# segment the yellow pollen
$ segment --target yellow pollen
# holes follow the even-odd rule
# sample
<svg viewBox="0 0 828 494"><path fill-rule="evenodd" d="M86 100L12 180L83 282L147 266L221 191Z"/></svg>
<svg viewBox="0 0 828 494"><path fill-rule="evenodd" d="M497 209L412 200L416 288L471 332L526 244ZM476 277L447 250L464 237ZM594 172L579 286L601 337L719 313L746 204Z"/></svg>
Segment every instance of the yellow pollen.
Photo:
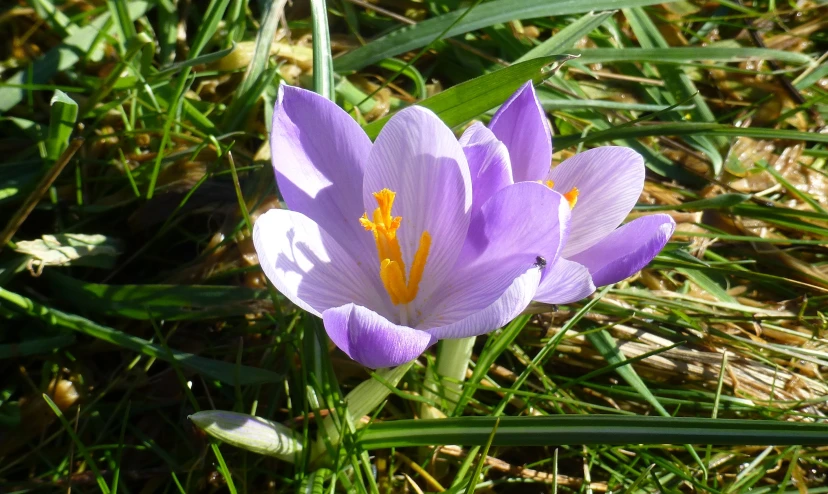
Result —
<svg viewBox="0 0 828 494"><path fill-rule="evenodd" d="M573 209L578 201L579 191L577 187L573 187L573 188L563 195L569 204L571 209Z"/></svg>
<svg viewBox="0 0 828 494"><path fill-rule="evenodd" d="M570 209L574 208L577 202L579 194L579 191L577 187L572 187L567 193L563 194L564 197L570 205ZM547 180L543 182L548 188L553 189L555 185L554 181L550 180Z"/></svg>
<svg viewBox="0 0 828 494"><path fill-rule="evenodd" d="M393 305L408 304L416 298L430 249L431 241L430 234L426 231L422 232L407 281L406 270L396 233L400 226L403 217L393 217L391 212L396 193L388 189L383 189L373 194L378 204L372 215L373 221L369 220L367 212L359 220L360 224L368 231L372 232L375 239L380 267L380 277Z"/></svg>

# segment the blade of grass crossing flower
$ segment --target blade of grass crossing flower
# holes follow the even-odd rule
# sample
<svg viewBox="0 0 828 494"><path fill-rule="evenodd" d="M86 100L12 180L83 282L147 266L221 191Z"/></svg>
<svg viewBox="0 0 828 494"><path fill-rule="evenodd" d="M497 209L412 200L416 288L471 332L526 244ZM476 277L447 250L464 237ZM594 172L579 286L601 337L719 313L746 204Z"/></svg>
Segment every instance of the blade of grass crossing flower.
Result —
<svg viewBox="0 0 828 494"><path fill-rule="evenodd" d="M361 446L366 449L454 444L467 445L486 445L494 425L500 419L498 430L491 444L497 446L611 445L642 444L677 444L754 445L825 445L828 441L828 425L819 423L761 420L745 420L646 416L586 415L556 415L552 416L489 417L485 416L451 418L434 420L400 420L374 423L363 432L359 440Z"/></svg>
<svg viewBox="0 0 828 494"><path fill-rule="evenodd" d="M457 85L419 102L418 105L434 111L450 128L462 124L486 111L503 103L512 93L529 80L537 84L552 74L544 70L554 62L567 59L564 55L538 58L510 66ZM375 138L391 116L387 116L363 127L370 138Z"/></svg>
<svg viewBox="0 0 828 494"><path fill-rule="evenodd" d="M688 111L696 120L704 122L716 122L714 115L687 74L680 68L668 66L660 66L659 72L663 78L667 89L671 92L668 102L672 104L679 100L691 97L696 109ZM624 14L643 48L669 48L669 45L653 22L642 8L626 8ZM714 174L718 175L721 171L723 164L723 160L717 148L725 145L726 141L720 138L710 139L700 136L694 136L690 140L693 145L708 156L711 160Z"/></svg>
<svg viewBox="0 0 828 494"><path fill-rule="evenodd" d="M42 397L58 418L67 434L69 435L79 453L87 464L94 475L96 481L101 492L105 494L110 494L110 490L97 464L81 440L75 432L70 422L64 415L58 406L52 401L48 395L44 393Z"/></svg>
<svg viewBox="0 0 828 494"><path fill-rule="evenodd" d="M312 19L313 45L313 86L316 93L330 100L334 99L333 65L331 51L331 44L326 5L326 0L310 0Z"/></svg>
<svg viewBox="0 0 828 494"><path fill-rule="evenodd" d="M622 2L615 0L561 0L554 2L547 0L497 0L482 4L445 33L444 37L448 38L482 28L514 20L555 16L610 10L623 5L628 7L652 5L658 3L666 3L661 0L626 0ZM432 42L438 35L454 24L465 8L432 18L411 26L399 29L335 59L335 69L339 72L344 72L358 70L386 58L390 58L405 52L421 48Z"/></svg>
<svg viewBox="0 0 828 494"><path fill-rule="evenodd" d="M78 115L78 107L77 103L62 91L56 90L52 98L50 104L50 120L47 138L45 142L45 157L50 163L54 163L69 145L69 140L76 124Z"/></svg>
<svg viewBox="0 0 828 494"><path fill-rule="evenodd" d="M560 54L564 50L568 50L577 42L600 26L604 21L615 12L612 11L598 13L590 12L581 17L577 20L569 24L553 36L530 50L522 56L513 62L518 63L538 57Z"/></svg>

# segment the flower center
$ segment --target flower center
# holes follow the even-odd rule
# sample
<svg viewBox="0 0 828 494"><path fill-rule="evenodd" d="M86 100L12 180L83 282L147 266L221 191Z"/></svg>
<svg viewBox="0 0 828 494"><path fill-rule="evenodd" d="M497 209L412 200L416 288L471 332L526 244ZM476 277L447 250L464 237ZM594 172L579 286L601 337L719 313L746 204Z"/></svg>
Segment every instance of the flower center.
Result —
<svg viewBox="0 0 828 494"><path fill-rule="evenodd" d="M431 241L430 233L423 231L412 264L408 277L396 234L403 217L393 217L391 212L396 193L386 188L373 194L378 206L373 212L373 221L369 220L366 212L359 220L361 225L368 231L373 233L376 243L380 267L380 278L394 305L407 304L416 298L430 249Z"/></svg>
<svg viewBox="0 0 828 494"><path fill-rule="evenodd" d="M577 202L579 194L579 191L577 187L572 187L569 191L563 194L564 197L570 205L570 209L574 208ZM555 184L553 180L546 180L544 183L551 189L553 189Z"/></svg>

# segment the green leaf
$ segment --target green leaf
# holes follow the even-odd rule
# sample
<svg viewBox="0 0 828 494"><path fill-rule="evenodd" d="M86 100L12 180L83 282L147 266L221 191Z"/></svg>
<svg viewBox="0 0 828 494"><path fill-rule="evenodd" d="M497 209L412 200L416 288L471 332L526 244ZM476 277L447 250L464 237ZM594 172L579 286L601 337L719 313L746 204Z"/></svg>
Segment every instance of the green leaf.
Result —
<svg viewBox="0 0 828 494"><path fill-rule="evenodd" d="M46 157L49 162L53 162L57 160L63 151L68 147L68 143L77 121L78 111L78 107L77 103L61 91L57 90L51 100L51 115L47 139L45 143Z"/></svg>
<svg viewBox="0 0 828 494"><path fill-rule="evenodd" d="M498 429L491 443L496 446L614 445L637 444L705 444L728 445L828 445L828 424L786 421L659 417L642 416L578 415L554 415L548 416L500 417L466 417L430 420L402 420L373 423L359 435L359 445L366 449L373 449L451 444L466 445L485 445L495 425L499 421Z"/></svg>
<svg viewBox="0 0 828 494"><path fill-rule="evenodd" d="M569 50L578 41L601 25L614 12L610 11L596 14L591 12L586 14L574 22L570 24L544 42L533 48L514 62L517 63L539 57L559 54L564 50Z"/></svg>
<svg viewBox="0 0 828 494"><path fill-rule="evenodd" d="M330 100L334 100L333 60L332 62L330 32L328 28L326 0L310 0L313 29L313 76L314 92Z"/></svg>
<svg viewBox="0 0 828 494"><path fill-rule="evenodd" d="M558 55L533 59L467 81L419 102L418 105L433 110L450 128L459 125L502 103L523 84L530 80L537 84L550 75L545 69L553 62L567 59ZM391 117L387 116L363 127L372 140Z"/></svg>
<svg viewBox="0 0 828 494"><path fill-rule="evenodd" d="M567 50L567 53L580 56L578 62L585 63L647 62L657 64L683 64L695 61L702 61L737 62L751 59L774 60L800 65L813 65L812 57L800 53L769 49L745 47L734 48L724 47L707 47L703 48L691 47L657 47L655 48L599 48Z"/></svg>
<svg viewBox="0 0 828 494"><path fill-rule="evenodd" d="M732 193L725 193L712 198L686 202L678 205L637 205L634 210L641 211L669 211L676 210L693 211L713 209L726 209L749 200L752 196L750 194Z"/></svg>
<svg viewBox="0 0 828 494"><path fill-rule="evenodd" d="M479 5L444 35L447 38L496 24L514 20L585 13L592 11L611 10L626 7L651 5L665 2L661 0L562 0L551 2L547 0L496 0ZM334 60L334 66L337 72L354 71L382 60L428 45L441 33L455 22L466 10L463 9L429 19L412 26L404 27L352 51Z"/></svg>

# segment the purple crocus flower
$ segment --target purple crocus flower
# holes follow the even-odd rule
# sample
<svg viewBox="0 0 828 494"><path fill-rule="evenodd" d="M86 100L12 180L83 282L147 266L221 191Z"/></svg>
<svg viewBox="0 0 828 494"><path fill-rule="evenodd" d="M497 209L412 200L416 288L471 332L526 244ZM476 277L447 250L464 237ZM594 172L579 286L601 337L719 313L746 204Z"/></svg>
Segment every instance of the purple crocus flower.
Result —
<svg viewBox="0 0 828 494"><path fill-rule="evenodd" d="M519 315L536 295L545 265L555 265L563 251L572 207L562 195L543 184L530 181L510 184L487 180L511 180L511 169L488 164L494 160L509 161L507 150L485 126L464 139L465 150L448 127L431 112L418 106L404 109L391 118L373 144L357 123L335 104L311 92L282 85L274 110L271 137L272 158L279 190L290 210L274 209L261 216L254 226L254 242L261 266L276 288L298 306L322 318L328 335L348 356L369 367L391 367L414 359L438 339L475 336L494 330ZM575 298L593 288L578 278L555 291L562 298Z"/></svg>
<svg viewBox="0 0 828 494"><path fill-rule="evenodd" d="M469 161L475 202L485 201L487 196L512 184L535 181L543 183L564 195L572 207L570 228L561 258L546 267L535 300L552 304L573 302L591 294L595 287L622 281L646 266L665 245L675 229L675 223L669 215L657 214L641 217L618 228L632 209L643 190L645 169L642 156L629 148L608 146L591 149L566 160L550 170L552 151L552 136L545 114L530 82L521 87L496 113L487 128L479 123L470 126L460 139Z"/></svg>

